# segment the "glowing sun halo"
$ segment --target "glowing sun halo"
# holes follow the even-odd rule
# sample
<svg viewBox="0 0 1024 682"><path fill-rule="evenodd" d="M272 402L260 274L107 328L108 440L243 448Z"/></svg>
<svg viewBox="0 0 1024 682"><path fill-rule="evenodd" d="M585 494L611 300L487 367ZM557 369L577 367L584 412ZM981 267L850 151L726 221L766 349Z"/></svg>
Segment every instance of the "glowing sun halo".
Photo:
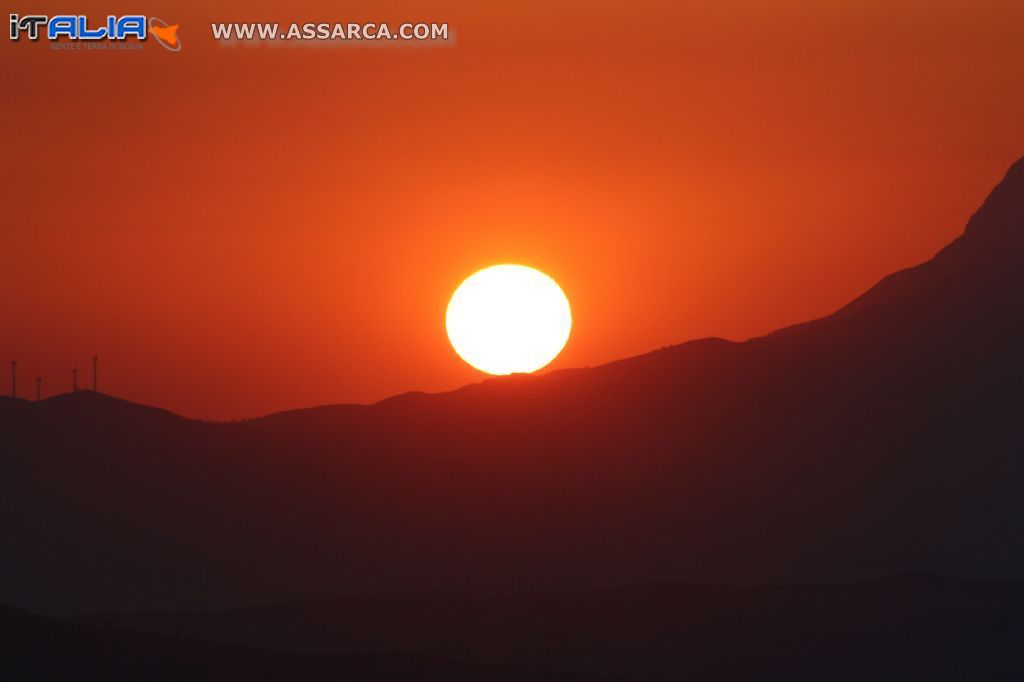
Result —
<svg viewBox="0 0 1024 682"><path fill-rule="evenodd" d="M470 365L486 373L498 375L535 371L547 365L558 355L568 340L572 323L569 302L558 284L549 276L535 269L521 265L505 264L484 268L464 280L453 294L447 308L446 326L449 339L457 354Z"/></svg>

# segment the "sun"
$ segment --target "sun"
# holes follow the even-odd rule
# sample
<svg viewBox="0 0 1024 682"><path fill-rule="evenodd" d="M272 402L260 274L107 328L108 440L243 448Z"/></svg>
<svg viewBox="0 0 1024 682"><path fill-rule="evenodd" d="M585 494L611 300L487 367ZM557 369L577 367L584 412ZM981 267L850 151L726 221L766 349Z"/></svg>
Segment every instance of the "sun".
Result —
<svg viewBox="0 0 1024 682"><path fill-rule="evenodd" d="M502 264L480 270L463 281L451 297L446 314L446 328L450 342L458 355L476 369L494 375L535 372L548 364L561 352L569 337L572 321L569 302L561 288L551 277L531 267L513 264Z"/></svg>

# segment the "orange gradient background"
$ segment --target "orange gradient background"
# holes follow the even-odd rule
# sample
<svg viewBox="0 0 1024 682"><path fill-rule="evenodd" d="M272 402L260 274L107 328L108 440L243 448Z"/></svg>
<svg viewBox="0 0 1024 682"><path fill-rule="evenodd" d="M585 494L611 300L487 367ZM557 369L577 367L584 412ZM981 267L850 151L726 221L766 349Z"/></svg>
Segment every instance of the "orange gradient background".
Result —
<svg viewBox="0 0 1024 682"><path fill-rule="evenodd" d="M73 362L84 387L90 383L89 356L100 353L102 391L199 417L232 418L315 404L376 400L405 390L447 390L481 377L453 354L443 328L447 299L463 278L487 265L519 261L557 279L574 307L573 337L551 368L592 365L708 334L737 340L831 312L889 272L928 258L955 235L1010 163L1024 153L1024 2L901 2L883 1L519 2L500 8L478 1L310 3L288 9L269 2L29 2L7 10L20 13L145 13L179 25L183 51L171 54L155 44L127 53L51 51L46 43L2 41L2 269L0 353L19 360L21 395L33 394L32 378L41 371L46 395L68 390ZM212 41L210 21L336 21L448 21L455 39L450 46L226 47Z"/></svg>

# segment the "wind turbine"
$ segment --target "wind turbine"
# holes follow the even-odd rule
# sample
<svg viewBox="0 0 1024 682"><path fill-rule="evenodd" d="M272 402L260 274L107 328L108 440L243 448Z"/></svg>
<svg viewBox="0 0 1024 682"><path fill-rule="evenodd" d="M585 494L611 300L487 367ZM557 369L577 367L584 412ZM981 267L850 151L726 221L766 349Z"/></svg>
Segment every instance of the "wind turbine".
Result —
<svg viewBox="0 0 1024 682"><path fill-rule="evenodd" d="M16 371L17 361L12 359L11 363L11 393L13 398L17 398L16 389Z"/></svg>
<svg viewBox="0 0 1024 682"><path fill-rule="evenodd" d="M72 370L72 392L77 392L78 388L77 381L77 373L78 371L76 365Z"/></svg>
<svg viewBox="0 0 1024 682"><path fill-rule="evenodd" d="M97 386L97 368L99 357L97 355L92 357L93 371L93 391L98 393Z"/></svg>
<svg viewBox="0 0 1024 682"><path fill-rule="evenodd" d="M35 380L36 386L36 402L40 401L41 397L41 387L42 377L38 375Z"/></svg>

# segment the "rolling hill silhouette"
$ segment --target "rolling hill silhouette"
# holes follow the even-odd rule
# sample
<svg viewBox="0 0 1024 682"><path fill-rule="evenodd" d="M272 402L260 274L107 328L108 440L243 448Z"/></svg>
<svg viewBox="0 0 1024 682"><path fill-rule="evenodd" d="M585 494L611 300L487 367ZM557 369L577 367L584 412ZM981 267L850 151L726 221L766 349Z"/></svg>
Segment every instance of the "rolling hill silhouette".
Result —
<svg viewBox="0 0 1024 682"><path fill-rule="evenodd" d="M585 588L664 580L743 584L829 582L917 571L989 578L1024 578L1024 477L1024 164L1016 162L957 239L927 263L892 275L834 315L741 343L707 338L594 368L488 381L449 393L402 395L371 406L333 406L283 413L238 423L204 423L85 391L36 403L0 402L0 526L5 558L0 564L0 601L49 612L213 608L400 589L512 592Z"/></svg>
<svg viewBox="0 0 1024 682"><path fill-rule="evenodd" d="M343 656L356 651L407 651L423 656L462 659L491 664L644 678L737 682L741 680L996 680L1019 679L1024 672L1024 583L964 581L917 574L855 584L754 587L732 587L663 583L596 591L517 595L418 593L357 596L238 610L135 614L96 617L91 620L157 634L187 633L191 637L281 651Z"/></svg>
<svg viewBox="0 0 1024 682"><path fill-rule="evenodd" d="M369 682L394 682L412 680L484 682L518 682L526 679L541 682L612 682L608 678L489 665L456 662L406 654L361 652L338 655L285 653L189 639L179 633L156 635L52 620L7 607L0 607L0 653L4 680L70 680L106 682L234 682L278 682L344 680L359 680Z"/></svg>

